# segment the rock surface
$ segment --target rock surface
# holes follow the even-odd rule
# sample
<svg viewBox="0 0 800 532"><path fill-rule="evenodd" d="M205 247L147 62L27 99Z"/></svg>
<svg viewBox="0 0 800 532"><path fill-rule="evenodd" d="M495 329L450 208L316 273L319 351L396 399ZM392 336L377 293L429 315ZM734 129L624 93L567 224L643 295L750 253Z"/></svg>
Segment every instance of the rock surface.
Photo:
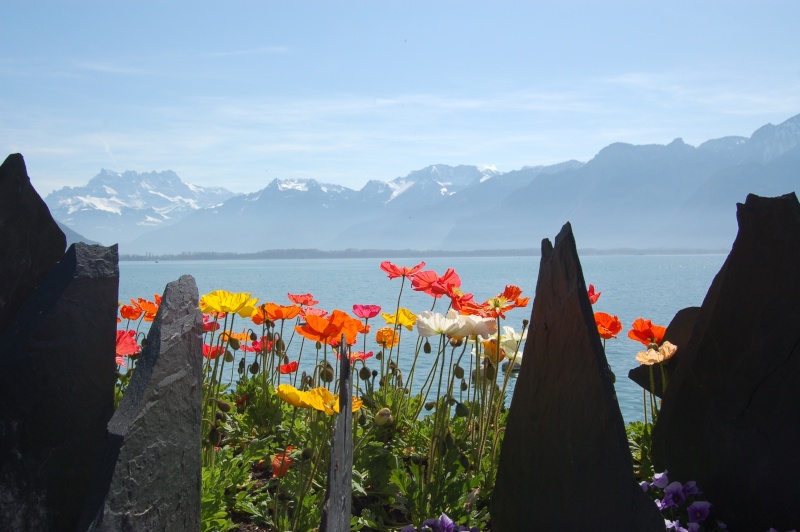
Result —
<svg viewBox="0 0 800 532"><path fill-rule="evenodd" d="M341 393L339 399L339 411L335 424L328 471L328 478L320 528L320 532L328 532L349 531L352 501L353 451L352 424L352 397L347 393ZM351 362L349 356L349 347L346 347L348 356L341 356L339 390L352 390L352 379ZM340 345L347 346L346 342L343 336Z"/></svg>
<svg viewBox="0 0 800 532"><path fill-rule="evenodd" d="M34 189L28 176L24 160L20 154L12 154L7 157L0 168L0 277L3 281L0 285L0 333L5 329L13 315L28 295L63 256L66 246L66 238L53 219L47 206Z"/></svg>
<svg viewBox="0 0 800 532"><path fill-rule="evenodd" d="M108 425L108 436L92 480L91 490L86 500L79 530L129 531L148 530L195 531L200 529L202 374L202 318L198 306L198 290L192 276L182 276L179 280L168 283L158 313L147 337L147 344L139 358L134 374L116 412Z"/></svg>
<svg viewBox="0 0 800 532"><path fill-rule="evenodd" d="M500 457L491 513L493 530L500 532L522 530L664 530L664 522L653 501L644 494L634 479L630 452L608 365L597 330L571 228L567 223L557 237L554 248L548 239L543 241L541 262L527 341L524 350L522 366L514 392Z"/></svg>
<svg viewBox="0 0 800 532"><path fill-rule="evenodd" d="M696 480L718 516L734 530L790 529L800 524L800 483L796 482L800 471L800 454L797 450L800 439L800 205L793 193L773 199L749 195L744 204L738 204L739 232L727 260L713 282L702 305L694 331L668 387L653 437L653 456L656 468L669 470L669 479L681 481Z"/></svg>
<svg viewBox="0 0 800 532"><path fill-rule="evenodd" d="M699 314L700 307L688 307L678 311L669 324L664 335L663 341L669 341L678 348L673 357L663 364L668 384L672 375L680 362L682 354L687 346ZM650 378L650 366L642 365L630 370L627 377L646 390L651 391L659 398L663 397L662 373L658 368L654 368L653 375L652 390Z"/></svg>
<svg viewBox="0 0 800 532"><path fill-rule="evenodd" d="M94 461L103 444L106 426L113 413L114 402L116 321L119 277L117 248L75 244L69 248L63 258L23 303L0 337L0 523L3 530L74 530L90 479Z"/></svg>

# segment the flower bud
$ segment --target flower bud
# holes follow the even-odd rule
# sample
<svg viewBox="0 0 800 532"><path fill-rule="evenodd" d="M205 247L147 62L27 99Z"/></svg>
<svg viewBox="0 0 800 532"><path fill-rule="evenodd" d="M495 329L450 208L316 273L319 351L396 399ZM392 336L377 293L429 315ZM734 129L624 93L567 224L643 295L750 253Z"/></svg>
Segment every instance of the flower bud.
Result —
<svg viewBox="0 0 800 532"><path fill-rule="evenodd" d="M222 412L228 413L231 409L231 404L225 401L219 400L217 400L217 408Z"/></svg>
<svg viewBox="0 0 800 532"><path fill-rule="evenodd" d="M313 457L314 453L313 449L309 447L307 447L302 450L301 457L301 459L305 461L309 460Z"/></svg>
<svg viewBox="0 0 800 532"><path fill-rule="evenodd" d="M239 340L231 337L228 343L231 348L235 350L236 350L240 349L241 345Z"/></svg>
<svg viewBox="0 0 800 532"><path fill-rule="evenodd" d="M428 340L426 339L424 344L423 345L423 349L424 353L429 354L431 353L431 346Z"/></svg>
<svg viewBox="0 0 800 532"><path fill-rule="evenodd" d="M364 366L362 366L362 367L359 371L359 377L361 380L368 381L371 377L371 372L368 367Z"/></svg>
<svg viewBox="0 0 800 532"><path fill-rule="evenodd" d="M250 340L253 342L257 341L258 337L255 332L251 332L249 336Z"/></svg>
<svg viewBox="0 0 800 532"><path fill-rule="evenodd" d="M470 464L468 457L463 453L459 453L459 462L462 467L466 470L469 470Z"/></svg>
<svg viewBox="0 0 800 532"><path fill-rule="evenodd" d="M320 378L323 382L328 383L332 382L336 376L332 367L329 366L321 370L320 374Z"/></svg>
<svg viewBox="0 0 800 532"><path fill-rule="evenodd" d="M455 414L458 417L464 417L468 416L469 412L469 408L464 403L460 402L456 403Z"/></svg>
<svg viewBox="0 0 800 532"><path fill-rule="evenodd" d="M235 360L233 355L230 351L226 350L223 358L226 363L231 363Z"/></svg>
<svg viewBox="0 0 800 532"><path fill-rule="evenodd" d="M379 426L383 426L390 425L393 421L393 417L390 409L385 407L377 412L374 417L374 421L375 425Z"/></svg>
<svg viewBox="0 0 800 532"><path fill-rule="evenodd" d="M461 337L451 337L449 342L452 347L459 347L463 345L464 339Z"/></svg>
<svg viewBox="0 0 800 532"><path fill-rule="evenodd" d="M212 427L209 433L208 438L209 443L215 447L219 445L222 439L222 434L216 427Z"/></svg>
<svg viewBox="0 0 800 532"><path fill-rule="evenodd" d="M456 364L454 367L454 374L455 378L459 379L463 379L464 375L464 370L460 365Z"/></svg>
<svg viewBox="0 0 800 532"><path fill-rule="evenodd" d="M259 364L256 360L249 367L249 372L254 375L258 373L260 368Z"/></svg>
<svg viewBox="0 0 800 532"><path fill-rule="evenodd" d="M463 391L467 391L468 389L468 385L466 381L462 379L460 386L460 390Z"/></svg>
<svg viewBox="0 0 800 532"><path fill-rule="evenodd" d="M425 403L424 407L427 411L431 411L435 406L435 401L429 401Z"/></svg>

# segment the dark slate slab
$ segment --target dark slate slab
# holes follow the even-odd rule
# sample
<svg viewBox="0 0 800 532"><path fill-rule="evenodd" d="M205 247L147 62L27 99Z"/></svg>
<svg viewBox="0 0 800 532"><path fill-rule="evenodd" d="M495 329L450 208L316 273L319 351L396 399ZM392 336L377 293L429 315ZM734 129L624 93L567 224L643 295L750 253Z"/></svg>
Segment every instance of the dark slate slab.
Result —
<svg viewBox="0 0 800 532"><path fill-rule="evenodd" d="M666 391L659 420L654 430L653 456L657 469L668 469L670 480L696 480L719 517L733 530L784 530L797 527L800 522L800 482L800 454L797 449L800 438L800 206L794 193L774 199L748 195L745 204L738 204L739 232L729 255L712 284L702 306L694 332Z"/></svg>
<svg viewBox="0 0 800 532"><path fill-rule="evenodd" d="M492 529L499 532L525 530L664 530L664 521L652 500L645 495L634 479L630 452L608 365L597 330L571 228L567 223L556 238L554 248L548 239L543 240L541 262L527 340L525 345L522 365L512 400L501 452L491 511Z"/></svg>
<svg viewBox="0 0 800 532"><path fill-rule="evenodd" d="M664 335L663 341L669 341L678 348L673 357L663 364L668 384L672 375L680 362L682 354L687 346L699 314L700 307L688 307L678 311L669 324ZM653 385L651 390L650 367L643 364L630 370L627 376L644 389L654 392L657 397L661 398L663 394L662 375L660 369L654 367L653 376ZM641 351L645 348L642 344Z"/></svg>
<svg viewBox="0 0 800 532"><path fill-rule="evenodd" d="M349 357L349 348L343 347L340 363L339 406L332 442L325 499L322 511L320 532L346 532L350 530L353 453L352 426L352 386L351 363ZM347 346L343 336L340 346Z"/></svg>
<svg viewBox="0 0 800 532"><path fill-rule="evenodd" d="M4 530L74 530L90 479L94 461L103 444L107 424L113 413L115 373L115 338L118 291L118 255L116 246L108 247L74 244L23 304L0 338L0 527Z"/></svg>
<svg viewBox="0 0 800 532"><path fill-rule="evenodd" d="M200 529L201 456L202 352L202 318L198 306L198 290L192 276L183 276L166 286L160 308L147 337L147 345L140 356L134 374L117 410L108 425L108 435L93 478L78 530L119 531L160 530L165 531L195 531Z"/></svg>
<svg viewBox="0 0 800 532"><path fill-rule="evenodd" d="M14 314L25 299L52 268L63 257L66 246L66 238L51 216L48 208L31 184L22 154L11 154L0 167L0 277L3 281L0 285L0 333L6 328Z"/></svg>

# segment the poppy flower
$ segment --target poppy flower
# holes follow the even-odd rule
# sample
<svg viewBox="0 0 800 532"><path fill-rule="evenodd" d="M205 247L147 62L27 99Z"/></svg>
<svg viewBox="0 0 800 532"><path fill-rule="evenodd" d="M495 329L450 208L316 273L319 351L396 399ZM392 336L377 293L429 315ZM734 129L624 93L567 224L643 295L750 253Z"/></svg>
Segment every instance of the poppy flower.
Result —
<svg viewBox="0 0 800 532"><path fill-rule="evenodd" d="M429 311L424 311L417 316L416 325L419 335L426 338L431 336L440 335L451 335L461 329L461 323L458 318L457 313L451 309L446 316Z"/></svg>
<svg viewBox="0 0 800 532"><path fill-rule="evenodd" d="M357 316L364 319L369 319L376 316L380 311L381 307L377 305L365 305L353 304L353 313Z"/></svg>
<svg viewBox="0 0 800 532"><path fill-rule="evenodd" d="M310 293L302 294L296 294L286 293L290 301L297 305L306 306L313 306L319 303L319 301L313 299L313 297Z"/></svg>
<svg viewBox="0 0 800 532"><path fill-rule="evenodd" d="M474 304L474 295L470 293L464 293L460 288L453 285L448 285L446 294L451 300L451 307L460 313L464 307Z"/></svg>
<svg viewBox="0 0 800 532"><path fill-rule="evenodd" d="M595 304L599 298L601 294L601 292L599 292L595 293L595 289L593 285L594 284L590 284L588 289L587 291L587 295L591 304Z"/></svg>
<svg viewBox="0 0 800 532"><path fill-rule="evenodd" d="M652 365L667 361L673 356L677 350L677 346L668 341L666 341L657 349L650 348L645 351L637 352L636 359L641 365Z"/></svg>
<svg viewBox="0 0 800 532"><path fill-rule="evenodd" d="M250 317L256 325L260 325L268 320L274 322L293 319L300 313L301 307L294 305L287 306L279 305L269 302L256 307Z"/></svg>
<svg viewBox="0 0 800 532"><path fill-rule="evenodd" d="M241 333L237 333L232 331L225 331L220 335L220 339L225 342L229 341L234 338L240 342L245 342L249 341L249 334L244 329Z"/></svg>
<svg viewBox="0 0 800 532"><path fill-rule="evenodd" d="M342 334L346 336L346 342L350 345L355 344L357 334L366 332L370 329L358 320L354 319L341 310L336 309L327 317L321 317L313 315L307 315L305 323L295 327L295 331L309 340L328 344L339 341Z"/></svg>
<svg viewBox="0 0 800 532"><path fill-rule="evenodd" d="M594 315L598 332L601 338L606 339L616 338L618 333L622 330L622 325L617 316L612 316L603 312L595 312Z"/></svg>
<svg viewBox="0 0 800 532"><path fill-rule="evenodd" d="M419 272L425 265L424 261L412 267L406 267L398 266L388 261L384 261L380 263L380 269L387 273L390 280L391 279L402 277L413 278L417 272Z"/></svg>
<svg viewBox="0 0 800 532"><path fill-rule="evenodd" d="M224 348L221 346L211 346L207 344L203 344L203 355L205 358L216 359L219 355L224 354Z"/></svg>
<svg viewBox="0 0 800 532"><path fill-rule="evenodd" d="M298 361L293 361L286 364L279 365L279 372L282 374L290 374L296 372L298 368Z"/></svg>
<svg viewBox="0 0 800 532"><path fill-rule="evenodd" d="M338 395L333 394L326 388L320 387L307 391L303 391L287 384L280 384L276 390L276 395L283 400L294 406L302 408L312 408L324 412L330 416L334 413L338 413L339 407ZM353 402L352 411L355 412L363 406L363 402L360 398L352 397Z"/></svg>
<svg viewBox="0 0 800 532"><path fill-rule="evenodd" d="M136 332L133 330L117 330L116 335L116 363L119 365L125 366L123 357L129 355L140 353L141 348L137 343L135 339Z"/></svg>
<svg viewBox="0 0 800 532"><path fill-rule="evenodd" d="M140 318L144 312L142 308L137 305L122 305L120 308L120 316L124 319L130 320L134 321Z"/></svg>
<svg viewBox="0 0 800 532"><path fill-rule="evenodd" d="M382 316L389 325L397 325L406 327L408 330L412 330L416 321L416 315L406 308L399 308L397 313L392 314L390 313L381 313Z"/></svg>
<svg viewBox="0 0 800 532"><path fill-rule="evenodd" d="M399 336L393 327L384 327L377 330L375 339L378 344L382 347L387 349L392 347L399 342Z"/></svg>
<svg viewBox="0 0 800 532"><path fill-rule="evenodd" d="M263 335L259 340L252 341L250 345L246 345L242 346L242 349L247 352L253 352L257 353L264 354L271 352L273 347L273 342Z"/></svg>
<svg viewBox="0 0 800 532"><path fill-rule="evenodd" d="M144 312L144 321L148 322L152 322L155 318L158 311L159 305L157 302L152 302L147 300L143 298L137 298L136 302L131 298L132 305L133 304L139 308Z"/></svg>
<svg viewBox="0 0 800 532"><path fill-rule="evenodd" d="M288 446L286 452L276 454L272 456L271 464L273 477L280 478L286 475L290 467L294 464L294 460L290 456L290 452L295 448L292 446Z"/></svg>
<svg viewBox="0 0 800 532"><path fill-rule="evenodd" d="M663 340L664 335L666 331L665 327L651 324L653 323L649 320L645 320L642 318L638 318L632 323L632 328L628 333L628 337L633 340L641 342L646 346L653 344L659 345Z"/></svg>
<svg viewBox="0 0 800 532"><path fill-rule="evenodd" d="M487 358L496 366L500 360L505 357L505 350L500 346L498 346L497 338L491 338L482 342L483 348L483 355Z"/></svg>
<svg viewBox="0 0 800 532"><path fill-rule="evenodd" d="M463 304L461 312L465 314L478 315L484 317L501 318L505 319L505 313L515 308L522 308L528 305L530 298L526 297L520 297L522 293L522 289L514 285L506 285L504 292L495 297L488 300L481 305L478 305L473 302Z"/></svg>
<svg viewBox="0 0 800 532"><path fill-rule="evenodd" d="M375 354L371 351L367 352L359 351L361 352L351 352L349 356L351 363L357 360L365 360L370 358ZM336 354L337 359L341 360L341 357L338 351Z"/></svg>
<svg viewBox="0 0 800 532"><path fill-rule="evenodd" d="M253 312L254 308L257 303L257 298L252 298L250 293L239 292L235 294L225 290L217 290L204 295L200 299L200 308L202 312L207 313L215 312L224 313L235 313L244 318L249 318Z"/></svg>
<svg viewBox="0 0 800 532"><path fill-rule="evenodd" d="M308 315L312 315L320 317L324 317L328 315L328 312L324 310L319 308L307 307L301 307L300 316L304 320Z"/></svg>
<svg viewBox="0 0 800 532"><path fill-rule="evenodd" d="M449 288L459 288L461 285L461 279L455 272L453 268L448 268L446 272L440 277L432 270L418 272L412 280L412 288L416 291L420 291L432 296L432 297L439 298L447 294Z"/></svg>
<svg viewBox="0 0 800 532"><path fill-rule="evenodd" d="M203 328L204 332L212 332L220 329L220 325L211 315L205 314L203 316Z"/></svg>

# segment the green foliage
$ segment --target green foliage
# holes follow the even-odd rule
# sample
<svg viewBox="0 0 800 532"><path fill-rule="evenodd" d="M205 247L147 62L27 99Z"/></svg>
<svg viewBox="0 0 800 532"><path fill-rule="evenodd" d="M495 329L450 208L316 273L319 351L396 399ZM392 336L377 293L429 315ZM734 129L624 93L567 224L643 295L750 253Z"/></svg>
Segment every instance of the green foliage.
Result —
<svg viewBox="0 0 800 532"><path fill-rule="evenodd" d="M652 479L655 472L653 467L651 450L652 446L652 424L637 421L629 423L626 427L626 432L633 463L634 473L637 481L647 480Z"/></svg>

